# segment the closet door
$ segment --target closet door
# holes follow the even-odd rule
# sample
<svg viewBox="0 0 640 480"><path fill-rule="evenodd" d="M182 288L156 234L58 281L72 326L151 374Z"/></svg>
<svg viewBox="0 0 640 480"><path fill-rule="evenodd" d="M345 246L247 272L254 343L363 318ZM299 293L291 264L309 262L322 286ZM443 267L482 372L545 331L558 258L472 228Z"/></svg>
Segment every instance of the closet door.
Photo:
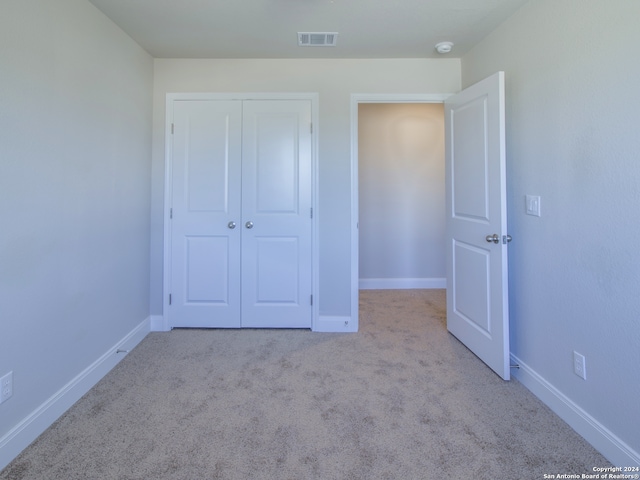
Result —
<svg viewBox="0 0 640 480"><path fill-rule="evenodd" d="M212 328L267 327L311 328L312 261L311 102L306 100L249 101L197 100L176 100L173 105L173 129L171 153L171 203L170 288L169 323L171 327L208 327Z"/></svg>
<svg viewBox="0 0 640 480"><path fill-rule="evenodd" d="M174 101L173 144L171 152L171 164L172 192L166 192L172 198L170 262L170 323L171 327L240 327L241 243L241 129L242 103L238 101L198 101Z"/></svg>
<svg viewBox="0 0 640 480"><path fill-rule="evenodd" d="M312 229L311 102L306 100L279 100L275 101L247 101L243 102L242 245L242 327L284 327L311 328Z"/></svg>

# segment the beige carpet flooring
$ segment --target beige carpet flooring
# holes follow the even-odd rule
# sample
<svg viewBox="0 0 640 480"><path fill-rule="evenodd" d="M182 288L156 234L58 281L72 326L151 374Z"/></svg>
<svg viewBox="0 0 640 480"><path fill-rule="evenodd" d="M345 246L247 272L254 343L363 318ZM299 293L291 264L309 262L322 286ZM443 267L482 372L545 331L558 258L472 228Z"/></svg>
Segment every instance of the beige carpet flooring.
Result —
<svg viewBox="0 0 640 480"><path fill-rule="evenodd" d="M592 467L611 465L517 381L504 382L445 330L445 293L441 290L362 291L359 334L326 334L300 330L176 330L166 333L151 333L125 359L0 474L1 480L18 479L297 479L542 479L545 474L579 474L592 472Z"/></svg>

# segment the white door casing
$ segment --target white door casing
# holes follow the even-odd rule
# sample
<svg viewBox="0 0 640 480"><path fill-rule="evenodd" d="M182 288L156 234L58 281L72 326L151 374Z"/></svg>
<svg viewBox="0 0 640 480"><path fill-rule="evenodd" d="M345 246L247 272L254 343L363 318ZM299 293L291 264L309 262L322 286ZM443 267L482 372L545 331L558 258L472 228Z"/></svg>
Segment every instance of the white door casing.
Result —
<svg viewBox="0 0 640 480"><path fill-rule="evenodd" d="M308 328L312 327L313 258L313 160L310 99L269 100L260 96L260 100L207 98L187 94L182 98L167 99L167 114L172 126L167 145L167 209L169 224L165 231L165 290L168 300L165 304L165 320L167 327L291 327Z"/></svg>
<svg viewBox="0 0 640 480"><path fill-rule="evenodd" d="M506 197L504 72L499 72L490 77L445 100L446 148L447 267L447 329L500 376L506 380L510 380L509 347L508 271L507 257L508 243Z"/></svg>

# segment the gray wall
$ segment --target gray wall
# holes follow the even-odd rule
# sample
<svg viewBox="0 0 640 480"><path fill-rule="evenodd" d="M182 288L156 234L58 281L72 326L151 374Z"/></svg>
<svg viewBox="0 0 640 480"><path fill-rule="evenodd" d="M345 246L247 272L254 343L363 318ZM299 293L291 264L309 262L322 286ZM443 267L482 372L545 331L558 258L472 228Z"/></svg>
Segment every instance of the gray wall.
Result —
<svg viewBox="0 0 640 480"><path fill-rule="evenodd" d="M351 161L350 100L353 93L392 93L401 94L450 93L460 90L459 59L331 60L327 59L307 60L197 60L155 59L154 95L152 225L151 290L151 314L162 315L163 217L165 127L165 110L166 94L172 92L317 92L319 96L319 209L320 315L333 316L349 316L351 311L351 222L357 220L351 218Z"/></svg>
<svg viewBox="0 0 640 480"><path fill-rule="evenodd" d="M638 207L640 203L640 104L638 48L640 44L640 3L636 0L536 0L528 3L462 59L463 86L467 86L499 70L506 71L507 158L509 229L514 239L509 248L510 276L511 352L530 368L529 377L538 374L548 390L553 388L638 454L640 450L640 320L640 264ZM525 215L525 194L541 195L541 218ZM586 357L587 381L573 374L572 352L576 350Z"/></svg>
<svg viewBox="0 0 640 480"><path fill-rule="evenodd" d="M0 20L0 376L13 370L14 396L0 406L0 438L149 317L149 238L152 58L86 0L2 0Z"/></svg>
<svg viewBox="0 0 640 480"><path fill-rule="evenodd" d="M164 161L164 104L166 92L299 91L320 93L321 314L344 315L350 312L350 156L350 93L448 93L460 90L459 60L155 60L155 85L151 58L85 0L3 0L0 18L0 288L0 375L14 371L14 397L0 406L0 438L148 317L162 311L162 208ZM539 0L531 1L462 59L462 82L466 86L499 70L506 70L509 222L514 241L510 247L511 350L527 369L516 374L526 381L535 375L539 384L575 405L605 429L603 434L639 453L640 341L640 256L636 247L640 229L635 210L639 202L640 100L637 88L640 4L635 0ZM542 195L542 218L524 215L524 194ZM587 356L587 381L572 374L573 349ZM153 142L151 127L152 93L153 89Z"/></svg>
<svg viewBox="0 0 640 480"><path fill-rule="evenodd" d="M444 152L444 107L442 103L360 103L358 116L359 228L359 275L361 288L412 288L445 287L445 203Z"/></svg>

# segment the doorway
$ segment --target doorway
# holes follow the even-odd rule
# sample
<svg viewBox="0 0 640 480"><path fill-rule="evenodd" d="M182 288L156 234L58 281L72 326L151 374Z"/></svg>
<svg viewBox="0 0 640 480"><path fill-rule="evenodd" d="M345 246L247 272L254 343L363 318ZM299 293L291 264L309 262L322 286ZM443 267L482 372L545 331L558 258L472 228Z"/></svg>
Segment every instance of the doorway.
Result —
<svg viewBox="0 0 640 480"><path fill-rule="evenodd" d="M507 245L511 238L507 233L506 213L504 72L498 72L454 95L433 96L417 100L429 103L445 101L445 126L446 158L445 162L446 266L447 311L461 316L465 325L457 334L447 316L447 329L461 340L465 345L505 380L509 380L509 338ZM358 109L359 103L394 102L394 96L352 95L351 111L352 119L352 200L354 220L352 230L352 316L358 308L359 258ZM479 226L469 240L459 236L455 226L460 221ZM405 96L400 101L409 103L416 101L414 96ZM484 206L479 216L478 205ZM486 248L489 242L493 248ZM479 292L477 285L483 285Z"/></svg>
<svg viewBox="0 0 640 480"><path fill-rule="evenodd" d="M363 103L359 105L359 129L358 134L359 156L359 289L446 288L445 243L444 106L440 103Z"/></svg>
<svg viewBox="0 0 640 480"><path fill-rule="evenodd" d="M450 95L444 94L354 94L351 97L351 142L352 148L351 155L352 177L352 215L351 248L352 256L351 275L352 307L351 318L358 319L358 295L360 287L360 237L362 233L359 222L366 219L360 217L360 195L359 172L360 168L359 161L359 106L366 104L442 104ZM390 281L386 279L382 283L375 281L363 282L363 288L367 288L367 282L371 288L379 288L383 285L396 285L392 288L444 288L446 280L439 277L424 277L419 281L414 277L405 277L401 280L396 277L388 277L397 279ZM393 216L387 218L386 225L377 220L378 227L382 223L382 227L393 229L394 223ZM444 195L442 195L442 207L440 211L443 219L445 210ZM410 224L421 219L410 218L403 220ZM439 186L444 192L444 178ZM368 215L375 217L375 210ZM367 211L366 207L362 213L367 216ZM444 230L441 238L444 243ZM366 225L362 226L366 234ZM401 247L391 246L397 250Z"/></svg>

